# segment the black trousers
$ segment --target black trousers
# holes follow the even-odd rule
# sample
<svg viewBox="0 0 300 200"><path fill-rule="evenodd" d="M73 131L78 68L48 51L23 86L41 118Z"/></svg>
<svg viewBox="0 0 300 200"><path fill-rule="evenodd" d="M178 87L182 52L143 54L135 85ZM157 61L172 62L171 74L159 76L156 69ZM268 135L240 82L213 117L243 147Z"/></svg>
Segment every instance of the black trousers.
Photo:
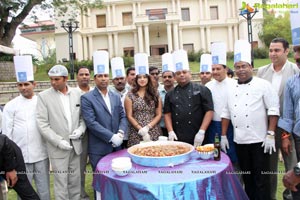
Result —
<svg viewBox="0 0 300 200"><path fill-rule="evenodd" d="M252 144L236 144L236 150L239 164L242 171L243 179L245 186L245 190L250 200L270 200L270 189L269 178L270 174L269 159L270 155L268 153L264 153L264 148L262 147L262 143L254 143Z"/></svg>

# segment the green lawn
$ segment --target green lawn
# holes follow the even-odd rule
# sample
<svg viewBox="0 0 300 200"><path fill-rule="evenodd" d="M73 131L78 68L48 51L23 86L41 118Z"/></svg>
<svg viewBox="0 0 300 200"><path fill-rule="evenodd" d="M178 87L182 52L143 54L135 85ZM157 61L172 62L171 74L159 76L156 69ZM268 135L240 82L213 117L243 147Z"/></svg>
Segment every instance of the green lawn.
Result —
<svg viewBox="0 0 300 200"><path fill-rule="evenodd" d="M93 199L93 190L91 185L92 183L92 174L90 173L89 172L86 176L86 191L90 197L91 200ZM282 193L284 189L284 187L282 183L282 180L283 174L279 173L281 174L278 174L278 181L277 194L277 198L278 200L282 199ZM17 198L17 196L14 190L10 189L9 192L8 196L8 200L16 200ZM51 195L51 199L55 200L54 199L54 194L53 196L54 191L53 190L53 177L51 174L50 179ZM279 170L280 172L284 171L284 167L283 162L279 162ZM87 170L88 172L92 171L90 165L88 165Z"/></svg>

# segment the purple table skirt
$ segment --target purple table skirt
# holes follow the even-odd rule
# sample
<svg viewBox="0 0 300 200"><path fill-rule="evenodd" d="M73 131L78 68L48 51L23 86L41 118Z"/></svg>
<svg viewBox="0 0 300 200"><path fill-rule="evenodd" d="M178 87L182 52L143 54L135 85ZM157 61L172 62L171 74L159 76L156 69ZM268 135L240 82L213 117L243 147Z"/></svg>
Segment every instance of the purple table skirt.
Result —
<svg viewBox="0 0 300 200"><path fill-rule="evenodd" d="M111 160L114 158L124 156L129 156L126 150L120 150L120 151L112 153L104 157L98 162L96 172L94 175L93 185L95 189L101 193L101 200L117 200L121 199L128 200L135 199L140 200L144 199L148 200L157 199L165 200L184 199L190 200L194 199L221 200L235 200L247 200L248 198L243 188L236 175L232 173L233 169L230 160L226 154L222 153L220 161L208 160L200 160L196 151L192 152L190 160L183 164L172 167L166 167L156 168L146 167L133 163L133 166L128 175L123 177L117 176L111 169Z"/></svg>

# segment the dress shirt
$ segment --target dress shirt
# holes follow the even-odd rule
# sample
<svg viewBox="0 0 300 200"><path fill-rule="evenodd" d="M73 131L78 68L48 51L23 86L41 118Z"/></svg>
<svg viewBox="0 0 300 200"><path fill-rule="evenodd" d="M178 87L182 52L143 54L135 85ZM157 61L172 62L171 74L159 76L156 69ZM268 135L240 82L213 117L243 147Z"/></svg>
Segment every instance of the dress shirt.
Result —
<svg viewBox="0 0 300 200"><path fill-rule="evenodd" d="M110 99L108 93L109 95L109 91L108 89L106 94L103 94L101 91L101 90L98 89L98 90L104 101L110 113L111 113L111 106Z"/></svg>
<svg viewBox="0 0 300 200"><path fill-rule="evenodd" d="M71 115L70 100L70 92L71 88L69 86L66 94L64 94L59 91L57 91L59 95L61 102L62 103L66 118L68 122L68 129L70 133L72 130L72 119Z"/></svg>
<svg viewBox="0 0 300 200"><path fill-rule="evenodd" d="M274 73L273 72L272 79L272 85L275 89L278 95L279 93L280 88L283 75L284 69L287 63L286 62L284 66L283 66L281 70L276 72L274 69L274 67L272 63L271 65L272 69Z"/></svg>
<svg viewBox="0 0 300 200"><path fill-rule="evenodd" d="M37 96L33 95L32 99L28 99L20 95L7 103L4 108L2 122L3 134L7 135L13 141L21 148L25 163L34 163L45 159L48 157L45 143L38 129L36 122L36 112Z"/></svg>
<svg viewBox="0 0 300 200"><path fill-rule="evenodd" d="M235 83L229 91L227 103L222 112L221 118L231 119L234 129L234 141L239 144L247 144L263 142L265 138L267 132L268 126L268 116L272 115L279 116L279 98L275 90L269 82L260 78L254 77L249 83L245 84L241 84Z"/></svg>
<svg viewBox="0 0 300 200"><path fill-rule="evenodd" d="M278 127L279 127L285 130L290 133L293 133L299 136L300 136L300 106L299 108L300 102L300 75L296 74L289 79L288 80L285 87L284 96L283 107L283 111L282 118L281 116L278 123Z"/></svg>
<svg viewBox="0 0 300 200"><path fill-rule="evenodd" d="M220 82L216 80L213 80L207 83L205 86L209 88L212 94L213 101L214 105L214 110L213 121L221 121L221 116L220 118L223 109L225 106L227 102L227 97L230 87L232 87L233 84L236 83L236 80L226 77L225 79Z"/></svg>
<svg viewBox="0 0 300 200"><path fill-rule="evenodd" d="M124 104L125 98L128 92L129 91L125 88L121 91L117 90L114 86L112 86L108 89L111 91L116 93L120 95L121 100L123 108L124 108Z"/></svg>

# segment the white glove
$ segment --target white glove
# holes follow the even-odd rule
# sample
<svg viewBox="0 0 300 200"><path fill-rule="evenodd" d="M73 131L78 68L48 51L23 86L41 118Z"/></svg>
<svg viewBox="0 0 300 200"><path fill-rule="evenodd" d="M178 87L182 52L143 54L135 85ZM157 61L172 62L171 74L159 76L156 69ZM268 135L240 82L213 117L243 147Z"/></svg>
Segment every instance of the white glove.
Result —
<svg viewBox="0 0 300 200"><path fill-rule="evenodd" d="M116 133L118 134L113 134L113 135L110 141L114 144L112 144L113 146L114 147L119 147L123 142L123 135L120 133Z"/></svg>
<svg viewBox="0 0 300 200"><path fill-rule="evenodd" d="M276 152L275 143L275 137L271 135L267 135L265 138L264 143L263 141L262 147L264 147L264 153L265 153L269 152L270 156L272 154L272 150L274 150L274 152Z"/></svg>
<svg viewBox="0 0 300 200"><path fill-rule="evenodd" d="M148 133L143 136L143 141L147 142L151 141L150 135Z"/></svg>
<svg viewBox="0 0 300 200"><path fill-rule="evenodd" d="M71 135L69 135L69 137L71 140L75 140L80 138L82 135L83 134L82 131L78 130L80 129L75 129Z"/></svg>
<svg viewBox="0 0 300 200"><path fill-rule="evenodd" d="M61 140L58 145L58 149L59 148L63 150L71 150L74 148L65 140Z"/></svg>
<svg viewBox="0 0 300 200"><path fill-rule="evenodd" d="M146 135L147 134L148 134L150 128L147 124L147 126L142 127L144 128L139 129L138 134L142 136L142 137Z"/></svg>
<svg viewBox="0 0 300 200"><path fill-rule="evenodd" d="M202 143L204 139L205 135L205 131L203 130L199 130L197 134L195 135L194 142L194 147L201 146Z"/></svg>
<svg viewBox="0 0 300 200"><path fill-rule="evenodd" d="M177 136L174 131L170 131L169 133L168 131L169 138L168 136L169 141L171 141L178 140Z"/></svg>
<svg viewBox="0 0 300 200"><path fill-rule="evenodd" d="M227 153L227 149L229 149L229 143L226 135L222 135L221 138L221 148L223 151L223 152Z"/></svg>

